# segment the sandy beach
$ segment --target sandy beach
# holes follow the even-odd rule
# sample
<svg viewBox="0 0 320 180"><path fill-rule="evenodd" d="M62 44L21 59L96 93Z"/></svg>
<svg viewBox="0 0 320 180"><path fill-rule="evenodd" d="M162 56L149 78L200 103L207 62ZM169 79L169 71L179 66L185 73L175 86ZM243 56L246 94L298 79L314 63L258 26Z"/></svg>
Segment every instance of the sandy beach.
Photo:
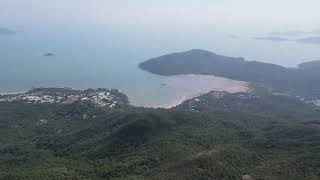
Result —
<svg viewBox="0 0 320 180"><path fill-rule="evenodd" d="M166 85L168 89L169 88L179 92L178 96L171 102L157 107L162 108L171 108L176 106L187 100L207 93L211 91L222 91L231 93L242 92L249 92L249 83L230 79L211 75L199 75L191 74L189 75L183 75L169 76L166 81Z"/></svg>

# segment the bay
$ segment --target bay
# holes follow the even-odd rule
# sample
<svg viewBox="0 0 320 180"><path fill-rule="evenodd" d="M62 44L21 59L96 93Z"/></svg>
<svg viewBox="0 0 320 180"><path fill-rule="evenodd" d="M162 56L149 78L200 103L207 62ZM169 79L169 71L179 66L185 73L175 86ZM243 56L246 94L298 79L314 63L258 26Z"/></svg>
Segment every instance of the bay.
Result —
<svg viewBox="0 0 320 180"><path fill-rule="evenodd" d="M238 32L236 38L231 38L227 32L189 29L184 31L178 30L161 30L139 28L135 29L98 27L76 29L27 29L10 36L0 36L0 92L10 92L23 91L34 87L65 86L83 89L103 87L120 89L129 96L131 103L138 106L159 106L173 102L180 98L181 90L162 85L168 81L168 77L155 75L139 70L138 64L148 59L169 53L185 51L191 49L205 49L223 55L237 57L243 57L249 60L255 60L283 65L292 67L302 62L317 59L319 46L292 42L257 41L251 38L260 33L250 33ZM48 53L52 53L52 56L44 56Z"/></svg>

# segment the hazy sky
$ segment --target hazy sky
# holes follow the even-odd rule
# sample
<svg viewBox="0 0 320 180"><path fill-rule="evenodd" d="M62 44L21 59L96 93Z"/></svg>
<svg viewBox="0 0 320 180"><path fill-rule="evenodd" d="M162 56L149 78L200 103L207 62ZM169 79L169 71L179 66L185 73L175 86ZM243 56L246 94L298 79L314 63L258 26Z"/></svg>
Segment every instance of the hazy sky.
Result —
<svg viewBox="0 0 320 180"><path fill-rule="evenodd" d="M146 26L167 28L171 26L211 28L249 30L279 31L286 30L303 30L308 31L320 28L320 0L195 0L101 0L0 0L0 27L54 26L83 25L89 26L96 25L109 26L133 26L142 27Z"/></svg>

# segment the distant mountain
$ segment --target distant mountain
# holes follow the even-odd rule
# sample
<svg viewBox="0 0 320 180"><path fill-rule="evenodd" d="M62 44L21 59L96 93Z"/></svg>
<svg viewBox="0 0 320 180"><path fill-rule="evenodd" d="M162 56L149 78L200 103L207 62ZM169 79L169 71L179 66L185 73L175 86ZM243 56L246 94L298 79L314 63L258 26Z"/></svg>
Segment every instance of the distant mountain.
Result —
<svg viewBox="0 0 320 180"><path fill-rule="evenodd" d="M320 37L318 36L314 36L302 38L296 39L288 39L287 37L271 36L267 36L265 37L253 37L254 40L265 40L277 42L295 42L299 43L314 44L320 44Z"/></svg>
<svg viewBox="0 0 320 180"><path fill-rule="evenodd" d="M254 37L253 39L258 40L262 40L277 41L282 42L287 41L291 41L289 39L280 37L270 36L266 36L268 37Z"/></svg>
<svg viewBox="0 0 320 180"><path fill-rule="evenodd" d="M170 54L151 59L139 64L140 68L149 72L162 75L196 74L215 75L233 79L266 85L276 89L289 92L299 95L311 97L320 97L320 71L307 71L301 68L288 68L274 64L258 62L259 61L247 61L243 58L238 58L223 56L204 50L194 49L186 52Z"/></svg>
<svg viewBox="0 0 320 180"><path fill-rule="evenodd" d="M291 36L289 37L296 37L308 35L319 35L320 33L320 31L318 30L307 31L295 30L289 30L291 31L278 32L274 32L268 33L268 35L273 36L279 36L283 37L283 36L287 37Z"/></svg>
<svg viewBox="0 0 320 180"><path fill-rule="evenodd" d="M292 31L278 32L274 32L268 33L268 35L275 36L299 36L308 34L312 34L313 32L304 31L296 30L290 30Z"/></svg>
<svg viewBox="0 0 320 180"><path fill-rule="evenodd" d="M320 60L315 60L317 61L312 61L299 64L298 67L302 69L308 70L313 69L319 69L320 67Z"/></svg>
<svg viewBox="0 0 320 180"><path fill-rule="evenodd" d="M16 33L16 32L10 29L6 28L1 28L0 26L0 35L12 35Z"/></svg>
<svg viewBox="0 0 320 180"><path fill-rule="evenodd" d="M312 37L309 37L296 40L296 41L300 43L315 44L320 44L320 36L316 36Z"/></svg>

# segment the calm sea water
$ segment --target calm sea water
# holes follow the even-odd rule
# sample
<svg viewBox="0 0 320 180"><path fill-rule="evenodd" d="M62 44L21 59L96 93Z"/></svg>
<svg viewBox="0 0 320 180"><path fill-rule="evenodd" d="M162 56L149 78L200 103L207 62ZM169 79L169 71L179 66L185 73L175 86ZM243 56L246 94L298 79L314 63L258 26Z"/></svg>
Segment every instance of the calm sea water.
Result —
<svg viewBox="0 0 320 180"><path fill-rule="evenodd" d="M0 92L7 92L21 91L34 87L57 86L68 86L78 88L92 88L103 87L120 89L128 95L132 103L138 105L157 105L167 103L176 97L180 93L161 85L166 81L166 77L155 75L142 71L137 68L138 63L154 57L173 52L178 52L196 48L206 49L222 55L246 58L248 60L256 60L288 66L293 66L304 61L319 59L319 45L300 44L292 42L257 41L250 38L256 34L237 34L240 38L230 38L228 34L219 32L191 31L180 32L174 30L165 32L152 29L147 30L131 29L101 29L97 30L81 30L77 31L64 29L56 30L28 30L20 31L15 35L5 36L0 34ZM42 56L46 53L52 53L56 55L50 57Z"/></svg>

